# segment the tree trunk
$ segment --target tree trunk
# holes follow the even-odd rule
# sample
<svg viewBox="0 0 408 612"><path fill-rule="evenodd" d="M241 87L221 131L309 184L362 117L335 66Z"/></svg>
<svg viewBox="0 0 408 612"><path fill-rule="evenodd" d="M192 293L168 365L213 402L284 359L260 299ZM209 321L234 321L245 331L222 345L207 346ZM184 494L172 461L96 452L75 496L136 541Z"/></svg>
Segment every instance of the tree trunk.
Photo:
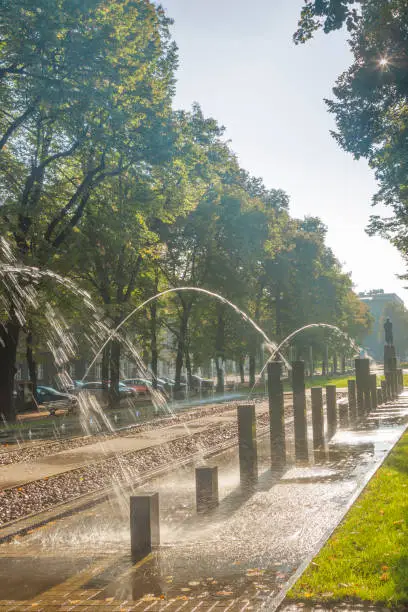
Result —
<svg viewBox="0 0 408 612"><path fill-rule="evenodd" d="M183 311L179 326L179 333L177 345L176 364L175 379L175 383L174 390L178 393L181 389L181 378L183 363L183 358L185 354L188 325L188 321L189 313L187 306L183 303L182 305Z"/></svg>
<svg viewBox="0 0 408 612"><path fill-rule="evenodd" d="M110 341L103 350L102 355L101 373L102 381L103 393L103 397L104 401L109 402L109 395L110 365L111 343Z"/></svg>
<svg viewBox="0 0 408 612"><path fill-rule="evenodd" d="M223 366L225 357L225 331L224 310L223 305L217 304L217 319L216 342L216 358L215 360L216 364L217 378L216 393L224 393L224 370Z"/></svg>
<svg viewBox="0 0 408 612"><path fill-rule="evenodd" d="M33 351L33 339L32 332L30 329L26 338L26 356L29 374L30 381L32 384L32 390L33 398L37 404L38 401L37 394L37 364L34 358Z"/></svg>
<svg viewBox="0 0 408 612"><path fill-rule="evenodd" d="M280 340L282 336L282 318L281 305L282 307L281 300L281 294L280 285L278 285L276 295L275 305L276 321L276 337Z"/></svg>
<svg viewBox="0 0 408 612"><path fill-rule="evenodd" d="M256 360L254 355L250 355L249 358L249 387L252 388L255 384L256 378L255 380L256 370Z"/></svg>
<svg viewBox="0 0 408 612"><path fill-rule="evenodd" d="M175 369L175 381L174 390L177 392L181 390L181 377L183 362L183 342L180 337L177 342L177 349Z"/></svg>
<svg viewBox="0 0 408 612"><path fill-rule="evenodd" d="M244 362L245 359L244 356L240 356L239 361L239 368L240 380L242 384L245 383L245 379Z"/></svg>
<svg viewBox="0 0 408 612"><path fill-rule="evenodd" d="M57 371L54 360L54 358L51 352L47 352L44 356L44 362L43 366L44 374L44 381L46 385L53 387L55 383L54 381Z"/></svg>
<svg viewBox="0 0 408 612"><path fill-rule="evenodd" d="M216 392L219 393L224 393L225 388L224 373L224 365L223 361L221 357L217 357L216 362L216 371L217 377Z"/></svg>
<svg viewBox="0 0 408 612"><path fill-rule="evenodd" d="M346 368L346 359L344 355L342 355L341 360L341 373L344 374L345 374Z"/></svg>
<svg viewBox="0 0 408 612"><path fill-rule="evenodd" d="M111 344L110 357L110 376L109 399L109 403L111 408L118 408L120 399L119 392L120 360L121 350L121 346L120 341L114 339Z"/></svg>
<svg viewBox="0 0 408 612"><path fill-rule="evenodd" d="M186 343L185 352L185 359L187 378L189 387L192 388L193 384L192 375L192 369L188 343L187 345Z"/></svg>
<svg viewBox="0 0 408 612"><path fill-rule="evenodd" d="M153 301L150 306L150 311L151 317L150 316L151 347L151 366L153 377L153 388L157 388L158 362L157 335L157 302Z"/></svg>
<svg viewBox="0 0 408 612"><path fill-rule="evenodd" d="M86 371L86 360L83 358L79 358L75 363L75 376L76 380L82 380L85 375Z"/></svg>
<svg viewBox="0 0 408 612"><path fill-rule="evenodd" d="M337 355L335 352L333 355L333 373L336 374L337 374L338 370L338 364Z"/></svg>
<svg viewBox="0 0 408 612"><path fill-rule="evenodd" d="M14 379L16 371L16 357L18 341L20 330L20 326L15 321L11 321L4 325L0 325L0 418L4 421L10 423L15 422L16 418L15 406L13 401Z"/></svg>

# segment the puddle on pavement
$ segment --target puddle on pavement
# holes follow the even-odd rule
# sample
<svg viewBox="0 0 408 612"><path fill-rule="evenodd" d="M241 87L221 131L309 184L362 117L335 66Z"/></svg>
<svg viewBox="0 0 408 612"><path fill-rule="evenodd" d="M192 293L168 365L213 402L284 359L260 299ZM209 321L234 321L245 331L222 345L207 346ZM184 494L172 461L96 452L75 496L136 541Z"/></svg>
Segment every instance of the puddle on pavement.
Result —
<svg viewBox="0 0 408 612"><path fill-rule="evenodd" d="M239 486L238 455L236 447L208 460L206 465L219 467L220 506L206 515L196 515L194 466L186 466L134 490L135 494L147 491L159 491L161 545L146 562L137 567L132 566L129 555L129 491L119 491L108 502L35 530L26 536L0 546L0 590L2 598L15 599L30 598L65 580L88 564L92 557L105 568L91 578L89 574L77 588L98 599L133 600L145 597L225 598L243 596L264 598L280 589L303 560L314 551L317 544L338 522L353 495L360 490L367 475L383 457L385 452L398 438L404 427L398 420L407 421L408 405L401 402L398 416L384 416L383 422L370 420L355 431L339 431L329 446L323 462L300 465L289 462L283 474L272 473L269 468L269 435L258 439L259 483L252 492L242 491ZM293 441L288 440L287 448L293 449Z"/></svg>
<svg viewBox="0 0 408 612"><path fill-rule="evenodd" d="M92 558L70 557L28 557L0 557L0 598L3 599L22 601L33 598L40 594L44 591L63 582L83 569L92 562Z"/></svg>

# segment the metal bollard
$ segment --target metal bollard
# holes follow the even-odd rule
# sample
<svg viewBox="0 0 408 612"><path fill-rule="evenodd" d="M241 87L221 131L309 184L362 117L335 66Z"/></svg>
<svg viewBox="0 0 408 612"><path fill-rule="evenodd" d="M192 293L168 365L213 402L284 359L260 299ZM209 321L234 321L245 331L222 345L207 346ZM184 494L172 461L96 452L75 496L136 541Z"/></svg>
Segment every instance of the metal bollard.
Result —
<svg viewBox="0 0 408 612"><path fill-rule="evenodd" d="M348 382L348 397L349 413L350 419L352 424L355 424L357 420L357 413L356 390L356 381L351 379Z"/></svg>
<svg viewBox="0 0 408 612"><path fill-rule="evenodd" d="M387 382L385 379L380 381L382 393L382 397L383 403L387 403L389 400L388 391Z"/></svg>
<svg viewBox="0 0 408 612"><path fill-rule="evenodd" d="M311 390L312 418L313 440L313 446L314 450L321 450L324 446L324 430L323 407L323 396L321 387L312 387Z"/></svg>
<svg viewBox="0 0 408 612"><path fill-rule="evenodd" d="M336 385L326 385L326 403L327 421L327 425L328 439L332 438L336 432L337 426L337 411L336 406L337 402L336 393Z"/></svg>
<svg viewBox="0 0 408 612"><path fill-rule="evenodd" d="M371 404L372 409L376 409L377 407L377 378L376 374L370 374L369 377L370 390Z"/></svg>
<svg viewBox="0 0 408 612"><path fill-rule="evenodd" d="M151 552L153 546L158 546L160 542L159 513L159 497L158 493L149 493L139 496L130 496L130 522L131 544L131 555L133 561L137 561L144 557Z"/></svg>
<svg viewBox="0 0 408 612"><path fill-rule="evenodd" d="M199 467L195 469L196 489L196 504L197 512L200 513L214 509L219 504L218 485L218 467Z"/></svg>
<svg viewBox="0 0 408 612"><path fill-rule="evenodd" d="M368 384L368 379L370 367L370 363L368 359L363 359L359 358L354 360L356 371L357 399L357 415L359 419L370 410L370 392Z"/></svg>
<svg viewBox="0 0 408 612"><path fill-rule="evenodd" d="M391 372L386 372L385 377L387 392L387 396L390 402L391 401L394 399L393 392L392 380L392 376Z"/></svg>
<svg viewBox="0 0 408 612"><path fill-rule="evenodd" d="M395 399L398 395L398 389L397 368L397 358L395 357L391 357L389 361L391 374L391 381L393 398Z"/></svg>
<svg viewBox="0 0 408 612"><path fill-rule="evenodd" d="M345 400L341 400L338 405L339 419L339 424L341 428L347 428L349 425L349 409L348 402Z"/></svg>
<svg viewBox="0 0 408 612"><path fill-rule="evenodd" d="M296 459L301 461L308 460L307 420L306 417L306 401L304 375L304 361L296 361L292 363L292 379L293 397L294 419L295 445L295 453Z"/></svg>
<svg viewBox="0 0 408 612"><path fill-rule="evenodd" d="M285 423L284 418L284 402L283 385L281 380L282 366L281 362L274 361L268 363L267 369L268 373L268 389L269 405L270 427L270 446L271 468L280 468L285 465L286 461Z"/></svg>
<svg viewBox="0 0 408 612"><path fill-rule="evenodd" d="M251 404L237 406L238 428L239 462L240 470L240 477L241 485L245 487L251 487L258 481L257 455L256 422L255 411L255 406Z"/></svg>

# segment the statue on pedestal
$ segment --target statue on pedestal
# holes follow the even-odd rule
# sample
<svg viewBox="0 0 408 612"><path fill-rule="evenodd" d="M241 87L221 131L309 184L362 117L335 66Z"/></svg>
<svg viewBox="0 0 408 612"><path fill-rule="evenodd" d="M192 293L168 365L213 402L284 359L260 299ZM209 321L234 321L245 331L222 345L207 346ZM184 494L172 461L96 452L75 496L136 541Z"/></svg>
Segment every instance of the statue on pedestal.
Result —
<svg viewBox="0 0 408 612"><path fill-rule="evenodd" d="M393 334L392 323L389 317L388 316L384 324L385 338L385 344L389 346L393 345Z"/></svg>

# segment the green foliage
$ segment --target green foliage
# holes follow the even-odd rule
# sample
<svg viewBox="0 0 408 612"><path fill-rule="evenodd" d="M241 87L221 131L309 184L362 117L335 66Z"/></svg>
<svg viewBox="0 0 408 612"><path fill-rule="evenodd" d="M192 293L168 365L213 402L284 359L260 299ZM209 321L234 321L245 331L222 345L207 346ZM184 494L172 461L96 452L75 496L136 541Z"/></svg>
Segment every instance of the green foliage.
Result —
<svg viewBox="0 0 408 612"><path fill-rule="evenodd" d="M325 243L326 229L318 218L292 219L289 213L289 196L280 189L271 189L240 167L215 118L205 117L197 102L189 112L171 109L177 51L169 35L170 21L159 6L145 0L0 0L0 195L2 202L1 229L15 246L19 260L53 269L73 278L91 293L93 301L114 324L118 324L142 301L161 290L190 285L206 288L225 296L253 317L274 340L309 322L331 322L357 338L369 325L368 313L353 293L351 281ZM153 305L127 324L126 330L142 348L146 358L156 363L161 344L176 354L178 375L186 364L188 369L206 366L211 358L241 360L249 354L253 362L262 351L261 340L246 322L226 306L193 293L178 292ZM87 319L79 304L62 289L56 299L46 283L40 287L40 303L50 302L65 318L68 326L82 332ZM328 337L316 330L297 338L297 349L304 354L312 345L316 357L322 356ZM45 346L44 313L28 313L38 353ZM332 349L346 353L349 347L335 338ZM313 19L322 17L323 3L310 13ZM117 375L120 351L115 345L114 366ZM169 330L171 341L166 340L162 329ZM344 14L335 11L333 24Z"/></svg>
<svg viewBox="0 0 408 612"><path fill-rule="evenodd" d="M109 177L119 175L131 168L146 171L153 165L162 163L168 157L172 139L170 102L173 91L173 71L176 64L175 49L169 38L168 21L161 9L141 0L110 1L90 0L80 3L74 0L32 2L28 0L3 1L0 7L0 97L2 104L0 146L3 150L0 165L4 198L4 230L15 237L21 256L37 254L44 260L50 257L49 248L58 248L81 219L91 193Z"/></svg>
<svg viewBox="0 0 408 612"><path fill-rule="evenodd" d="M408 192L406 179L408 170L407 139L407 93L407 37L408 7L405 0L373 0L366 2L347 0L326 1L316 0L306 2L295 38L295 42L303 42L312 36L314 31L322 27L327 33L346 24L351 34L350 47L354 57L352 65L339 77L333 90L335 99L327 101L329 110L335 117L337 129L333 134L341 147L358 158L365 157L374 171L380 187L373 203L383 203L391 208L393 216L386 218L376 215L372 215L368 229L368 234L378 234L391 240L406 259L408 252L407 229ZM358 13L353 5L358 5Z"/></svg>
<svg viewBox="0 0 408 612"><path fill-rule="evenodd" d="M346 24L348 31L352 32L357 28L359 20L359 11L353 5L357 5L362 4L362 0L304 0L306 5L302 8L297 30L294 35L294 40L296 44L303 43L310 39L317 30L322 29L326 33L339 29Z"/></svg>

